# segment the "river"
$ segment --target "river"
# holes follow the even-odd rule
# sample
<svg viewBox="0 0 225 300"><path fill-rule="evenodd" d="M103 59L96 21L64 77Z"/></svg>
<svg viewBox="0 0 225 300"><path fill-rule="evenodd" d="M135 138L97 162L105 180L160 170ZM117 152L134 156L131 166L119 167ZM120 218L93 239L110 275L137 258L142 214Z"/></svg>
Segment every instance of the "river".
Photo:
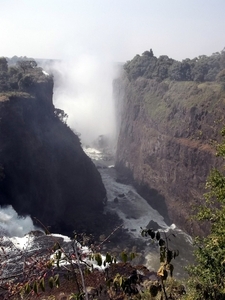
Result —
<svg viewBox="0 0 225 300"><path fill-rule="evenodd" d="M150 238L143 238L141 235L141 227L146 228L150 221L155 226L154 230L158 230L162 232L162 236L166 235L169 240L169 248L172 250L179 250L179 256L172 262L174 266L174 275L178 278L183 278L187 276L184 267L193 262L193 242L191 237L180 229L174 224L166 224L162 215L150 206L146 200L139 195L133 186L124 184L117 182L117 175L113 163L113 159L110 153L103 154L105 153L93 148L84 148L84 150L93 161L97 167L100 173L107 192L107 204L105 210L108 212L117 214L121 220L124 228L129 234L133 241L134 245L141 245L141 256L144 257L144 263L147 268L157 270L159 267L159 248L154 244Z"/></svg>
<svg viewBox="0 0 225 300"><path fill-rule="evenodd" d="M151 270L157 270L159 267L159 247L149 238L145 238L141 236L141 227L144 228L151 222L151 226L155 230L159 230L163 238L167 235L170 250L179 250L179 256L172 262L174 266L174 276L177 278L185 278L187 274L184 267L193 262L193 249L192 240L190 236L181 230L174 224L166 224L164 217L151 207L146 200L139 195L133 186L117 182L117 176L116 171L113 165L113 159L110 154L106 154L94 148L84 148L84 150L91 158L96 165L100 173L107 192L107 203L105 209L105 213L116 214L123 225L123 229L126 234L118 241L118 246L127 245L129 236L129 245L132 245L134 249L137 249L138 255L134 262L139 264L143 264ZM29 216L21 218L11 206L0 208L0 240L2 245L11 244L5 248L11 249L9 258L12 263L8 264L10 268L13 263L13 257L18 256L17 252L23 250L20 254L24 251L28 252L46 248L47 243L53 242L45 236L38 236L34 239L32 234L24 235L33 230L36 230L30 217ZM7 236L6 241L4 236Z"/></svg>

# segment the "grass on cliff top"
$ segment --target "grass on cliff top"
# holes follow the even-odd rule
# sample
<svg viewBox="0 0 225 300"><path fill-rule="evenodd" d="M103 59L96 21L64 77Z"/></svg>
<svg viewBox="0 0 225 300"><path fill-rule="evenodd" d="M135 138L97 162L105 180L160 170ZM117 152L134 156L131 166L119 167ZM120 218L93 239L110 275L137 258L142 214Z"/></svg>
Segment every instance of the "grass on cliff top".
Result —
<svg viewBox="0 0 225 300"><path fill-rule="evenodd" d="M194 107L201 107L206 109L210 113L221 104L224 104L225 98L225 92L222 88L220 84L216 82L210 82L198 83L191 81L170 81L166 80L162 82L157 84L158 86L152 89L151 87L145 90L144 98L145 102L145 106L147 110L150 117L155 120L164 122L168 118L171 113L174 114L176 110L182 111L187 111ZM163 89L159 88L164 85ZM165 92L165 85L167 88Z"/></svg>
<svg viewBox="0 0 225 300"><path fill-rule="evenodd" d="M27 99L32 97L29 93L17 91L9 91L7 92L1 92L0 95L0 102L8 101L11 99L9 98L16 97L25 98Z"/></svg>

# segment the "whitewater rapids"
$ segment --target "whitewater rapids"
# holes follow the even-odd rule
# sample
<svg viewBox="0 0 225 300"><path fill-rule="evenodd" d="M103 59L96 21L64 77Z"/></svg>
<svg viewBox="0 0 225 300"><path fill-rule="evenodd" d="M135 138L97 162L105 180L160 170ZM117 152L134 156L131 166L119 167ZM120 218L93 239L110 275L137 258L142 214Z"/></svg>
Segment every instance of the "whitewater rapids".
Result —
<svg viewBox="0 0 225 300"><path fill-rule="evenodd" d="M124 184L117 182L117 177L113 162L113 158L111 158L109 153L105 153L93 148L83 148L86 153L93 161L97 167L100 173L107 192L107 204L105 210L108 212L117 214L120 219L122 220L124 229L128 232L133 239L135 245L143 243L143 252L142 254L145 258L145 265L150 269L158 270L159 266L159 251L158 247L153 247L152 242L150 238L143 238L141 235L141 227L145 229L151 220L158 228L154 229L162 232L162 236L163 238L165 233L169 240L169 246L172 251L178 249L180 254L172 263L174 264L174 274L178 277L185 277L186 273L184 267L193 262L193 242L191 237L180 229L174 224L166 224L162 215L156 210L151 207L146 200L139 195L133 186Z"/></svg>

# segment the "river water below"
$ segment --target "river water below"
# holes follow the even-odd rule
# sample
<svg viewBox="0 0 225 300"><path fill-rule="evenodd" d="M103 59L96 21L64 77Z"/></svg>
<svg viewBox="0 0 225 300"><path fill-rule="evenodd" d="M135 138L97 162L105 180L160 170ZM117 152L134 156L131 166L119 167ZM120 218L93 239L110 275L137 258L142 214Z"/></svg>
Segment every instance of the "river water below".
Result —
<svg viewBox="0 0 225 300"><path fill-rule="evenodd" d="M112 156L104 154L102 152L92 148L84 148L85 151L91 158L96 165L100 173L107 192L107 203L105 209L105 213L115 214L120 219L124 232L116 242L119 250L129 243L129 249L133 248L137 250L138 257L134 260L138 264L144 264L148 269L157 271L159 267L159 248L157 244L152 242L151 238L145 238L141 236L141 227L145 229L148 225L155 230L159 230L163 238L167 237L170 250L178 250L180 254L173 262L174 268L174 276L177 278L183 278L187 276L184 267L193 262L193 247L191 237L181 230L174 224L167 224L161 214L150 206L146 200L139 195L133 186L117 182L117 176L116 171L113 165L113 161ZM19 257L17 254L18 251L27 252L30 256L30 251L37 251L41 253L46 250L47 236L37 236L34 241L31 233L24 237L24 234L36 229L34 226L30 217L20 218L11 206L0 209L0 238L1 244L5 249L8 247L10 253L8 267L16 265L15 257ZM4 246L4 243L9 243L11 246ZM111 250L109 246L106 250ZM4 236L7 236L6 241ZM115 244L110 247L115 247ZM19 239L14 237L21 237Z"/></svg>
<svg viewBox="0 0 225 300"><path fill-rule="evenodd" d="M187 234L181 230L174 224L166 224L163 216L150 206L146 200L139 195L133 186L124 184L117 182L117 176L116 171L113 165L113 161L109 155L105 155L101 151L91 148L85 148L84 150L91 158L96 165L100 173L107 192L107 199L106 212L117 214L121 220L124 228L129 234L133 241L134 245L141 246L141 254L144 259L144 264L150 269L158 270L159 266L159 250L157 245L153 243L150 238L143 238L141 235L141 227L146 228L150 224L154 226L153 230L160 230L163 238L166 235L169 241L169 248L172 250L179 250L179 256L172 262L174 266L174 275L178 278L182 278L186 277L185 266L193 262L193 249L192 238Z"/></svg>

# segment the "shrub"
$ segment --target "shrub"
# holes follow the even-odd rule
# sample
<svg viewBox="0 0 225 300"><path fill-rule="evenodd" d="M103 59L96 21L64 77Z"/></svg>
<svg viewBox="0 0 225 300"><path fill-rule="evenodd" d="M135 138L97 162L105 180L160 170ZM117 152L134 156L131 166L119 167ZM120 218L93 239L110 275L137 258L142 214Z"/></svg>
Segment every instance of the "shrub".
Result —
<svg viewBox="0 0 225 300"><path fill-rule="evenodd" d="M216 300L225 299L225 178L224 173L220 172L216 169L213 169L207 181L206 186L208 191L205 195L205 204L200 208L196 218L200 221L204 221L206 226L210 229L210 234L206 237L202 238L198 237L195 241L196 249L195 254L196 264L189 267L188 270L190 277L189 282L191 293L196 300L204 300L202 299ZM218 151L217 155L222 157L224 160L225 154L225 140L218 146ZM225 129L223 129L222 134L224 137L225 133Z"/></svg>

